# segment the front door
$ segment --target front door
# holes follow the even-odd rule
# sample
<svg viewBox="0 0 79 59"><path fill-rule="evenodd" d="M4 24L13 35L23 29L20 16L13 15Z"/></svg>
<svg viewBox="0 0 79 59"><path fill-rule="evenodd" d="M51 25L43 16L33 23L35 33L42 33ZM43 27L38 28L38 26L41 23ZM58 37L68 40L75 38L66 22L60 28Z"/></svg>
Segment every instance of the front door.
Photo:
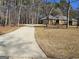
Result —
<svg viewBox="0 0 79 59"><path fill-rule="evenodd" d="M56 20L56 25L60 24L59 23L59 20Z"/></svg>

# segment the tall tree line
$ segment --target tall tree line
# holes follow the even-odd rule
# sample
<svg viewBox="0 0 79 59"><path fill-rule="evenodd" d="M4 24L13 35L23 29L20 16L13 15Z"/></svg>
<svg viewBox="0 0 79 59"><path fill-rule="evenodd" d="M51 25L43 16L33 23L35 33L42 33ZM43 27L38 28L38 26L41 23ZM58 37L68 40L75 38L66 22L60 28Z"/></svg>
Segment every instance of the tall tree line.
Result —
<svg viewBox="0 0 79 59"><path fill-rule="evenodd" d="M4 22L5 24L4 25L10 25L11 23L13 23L13 22L16 23L19 26L20 23L32 23L33 24L36 21L36 23L38 23L38 19L39 19L39 14L41 14L39 12L40 11L40 6L41 6L42 2L41 0L1 0L0 10L1 10L1 12L4 14L4 17L3 18L4 18ZM3 10L1 10L2 8ZM3 10L4 10L4 11ZM2 11L3 11L3 12ZM1 17L2 18L2 17ZM25 21L25 22L24 21Z"/></svg>
<svg viewBox="0 0 79 59"><path fill-rule="evenodd" d="M68 24L67 22L67 27L69 27L69 20L70 14L69 16L71 9L71 3L74 1L68 0L60 0L59 4L58 2L57 4L56 0L54 0L54 2L53 3L49 2L47 1L49 0L0 0L1 4L0 2L0 13L1 11L0 16L0 20L1 18L0 23L1 23L6 26L7 25L15 24L19 26L19 24L27 24L25 23L34 24L38 24L39 23L39 19L43 17L48 16L51 14L54 14L58 12L55 11L54 13L54 9L59 8L60 8L63 13L63 14L67 16Z"/></svg>

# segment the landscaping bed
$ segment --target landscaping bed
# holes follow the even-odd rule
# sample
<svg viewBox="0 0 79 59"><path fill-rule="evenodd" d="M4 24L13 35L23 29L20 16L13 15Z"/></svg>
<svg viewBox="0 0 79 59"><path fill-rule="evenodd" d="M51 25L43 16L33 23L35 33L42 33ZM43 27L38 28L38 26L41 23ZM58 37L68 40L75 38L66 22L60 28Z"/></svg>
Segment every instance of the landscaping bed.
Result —
<svg viewBox="0 0 79 59"><path fill-rule="evenodd" d="M13 27L9 26L7 26L3 27L5 26L0 26L0 35L5 34L12 31L16 30L18 27L16 26L11 26Z"/></svg>

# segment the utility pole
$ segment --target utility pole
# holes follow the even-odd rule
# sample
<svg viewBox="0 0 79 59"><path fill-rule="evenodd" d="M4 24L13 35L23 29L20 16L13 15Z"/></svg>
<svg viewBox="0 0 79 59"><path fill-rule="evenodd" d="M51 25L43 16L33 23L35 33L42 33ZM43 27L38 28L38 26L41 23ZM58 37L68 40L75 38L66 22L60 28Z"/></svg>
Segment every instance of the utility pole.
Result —
<svg viewBox="0 0 79 59"><path fill-rule="evenodd" d="M69 16L70 13L70 7L71 9L70 4L70 0L68 0L67 12L67 28L69 28L69 23L70 19L69 21L70 15Z"/></svg>

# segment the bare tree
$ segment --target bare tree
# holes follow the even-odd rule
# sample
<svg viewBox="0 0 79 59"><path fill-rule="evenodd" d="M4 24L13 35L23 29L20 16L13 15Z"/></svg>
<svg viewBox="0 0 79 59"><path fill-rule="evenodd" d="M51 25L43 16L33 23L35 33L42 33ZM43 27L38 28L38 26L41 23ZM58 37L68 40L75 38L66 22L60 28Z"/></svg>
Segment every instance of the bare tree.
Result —
<svg viewBox="0 0 79 59"><path fill-rule="evenodd" d="M6 16L5 25L6 27L8 20L8 14L9 10L7 8L6 12Z"/></svg>

